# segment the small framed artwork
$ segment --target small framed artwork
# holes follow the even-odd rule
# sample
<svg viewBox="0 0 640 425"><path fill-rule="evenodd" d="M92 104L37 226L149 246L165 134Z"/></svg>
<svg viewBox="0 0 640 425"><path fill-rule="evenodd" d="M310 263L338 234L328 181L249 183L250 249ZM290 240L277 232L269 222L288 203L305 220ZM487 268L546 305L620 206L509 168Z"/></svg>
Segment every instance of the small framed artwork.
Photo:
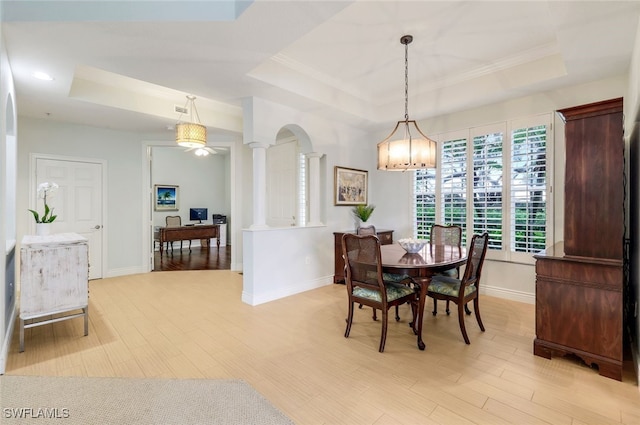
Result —
<svg viewBox="0 0 640 425"><path fill-rule="evenodd" d="M175 185L154 185L155 201L154 211L179 211L179 186Z"/></svg>
<svg viewBox="0 0 640 425"><path fill-rule="evenodd" d="M367 191L368 193L368 172L364 170L353 169L335 166L334 205L366 205L368 202Z"/></svg>

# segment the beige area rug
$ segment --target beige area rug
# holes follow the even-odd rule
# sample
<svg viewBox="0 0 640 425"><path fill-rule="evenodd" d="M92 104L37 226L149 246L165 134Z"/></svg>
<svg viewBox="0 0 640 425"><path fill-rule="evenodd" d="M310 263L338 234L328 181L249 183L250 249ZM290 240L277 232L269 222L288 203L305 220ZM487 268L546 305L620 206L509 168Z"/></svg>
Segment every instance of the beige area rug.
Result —
<svg viewBox="0 0 640 425"><path fill-rule="evenodd" d="M248 384L242 380L172 379L148 379L17 376L0 375L0 424L35 424L84 425L168 424L193 425L198 424L289 425L294 423Z"/></svg>

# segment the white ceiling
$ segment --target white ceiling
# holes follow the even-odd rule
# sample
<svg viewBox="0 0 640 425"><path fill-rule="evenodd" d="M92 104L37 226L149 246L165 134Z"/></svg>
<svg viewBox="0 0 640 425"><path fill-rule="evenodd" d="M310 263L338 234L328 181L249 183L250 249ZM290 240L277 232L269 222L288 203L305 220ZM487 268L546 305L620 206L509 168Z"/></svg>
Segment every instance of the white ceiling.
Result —
<svg viewBox="0 0 640 425"><path fill-rule="evenodd" d="M354 125L377 128L404 117L404 49L399 40L404 33L415 36L409 47L409 114L412 119L422 119L529 94L627 74L640 15L640 1L392 1L260 0L248 3L222 0L170 1L133 0L125 3L96 0L72 1L2 1L3 34L16 85L18 114L124 130L151 132L165 131L179 120L173 106L184 106L186 93L195 95L200 119L212 134L239 134L242 129L241 99L255 96ZM32 78L33 71L45 71L56 79L50 83Z"/></svg>

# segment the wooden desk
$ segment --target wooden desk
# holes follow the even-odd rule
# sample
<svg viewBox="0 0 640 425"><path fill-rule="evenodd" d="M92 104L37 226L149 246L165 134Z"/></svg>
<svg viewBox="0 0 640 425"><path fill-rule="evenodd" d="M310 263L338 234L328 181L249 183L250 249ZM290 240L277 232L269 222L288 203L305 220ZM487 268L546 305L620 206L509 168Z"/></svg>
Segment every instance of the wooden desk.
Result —
<svg viewBox="0 0 640 425"><path fill-rule="evenodd" d="M428 244L417 254L408 254L399 244L381 245L381 259L384 272L408 275L412 277L420 278L419 306L418 310L417 329L413 328L417 335L418 348L423 351L425 347L422 337L422 328L427 291L431 276L438 272L464 265L467 260L466 249L456 246L434 245L431 249Z"/></svg>
<svg viewBox="0 0 640 425"><path fill-rule="evenodd" d="M172 227L161 227L159 230L160 254L161 256L163 252L163 247L165 242L189 240L189 249L191 249L191 240L196 239L204 239L217 238L217 247L220 248L220 233L218 224L213 225L201 225Z"/></svg>

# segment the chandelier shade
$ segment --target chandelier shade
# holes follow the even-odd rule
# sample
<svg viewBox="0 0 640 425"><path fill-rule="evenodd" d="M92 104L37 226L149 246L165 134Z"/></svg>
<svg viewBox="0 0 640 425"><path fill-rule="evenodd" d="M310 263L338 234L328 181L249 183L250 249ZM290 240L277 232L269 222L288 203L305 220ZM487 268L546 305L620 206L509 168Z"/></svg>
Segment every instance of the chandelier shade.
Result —
<svg viewBox="0 0 640 425"><path fill-rule="evenodd" d="M395 128L389 136L377 145L378 155L377 169L388 171L402 171L435 168L437 164L437 145L435 141L427 137L419 128L415 120L409 120L408 109L408 45L414 38L410 35L404 35L400 40L405 47L405 115L404 120L398 121Z"/></svg>
<svg viewBox="0 0 640 425"><path fill-rule="evenodd" d="M205 126L197 123L180 123L175 125L176 135L176 143L180 146L194 148L202 147L206 145L207 137L207 131Z"/></svg>
<svg viewBox="0 0 640 425"><path fill-rule="evenodd" d="M378 153L378 169L388 171L401 171L423 169L436 167L437 149L437 144L421 132L414 120L408 120L406 121L399 121L391 134L384 140L377 145Z"/></svg>
<svg viewBox="0 0 640 425"><path fill-rule="evenodd" d="M199 117L195 105L195 96L187 96L187 102L185 105L185 109L189 111L191 120L190 122L178 122L175 127L176 138L176 142L179 146L191 148L196 148L205 147L207 140L207 130L205 126L199 123ZM197 119L197 123L194 119L194 113Z"/></svg>

